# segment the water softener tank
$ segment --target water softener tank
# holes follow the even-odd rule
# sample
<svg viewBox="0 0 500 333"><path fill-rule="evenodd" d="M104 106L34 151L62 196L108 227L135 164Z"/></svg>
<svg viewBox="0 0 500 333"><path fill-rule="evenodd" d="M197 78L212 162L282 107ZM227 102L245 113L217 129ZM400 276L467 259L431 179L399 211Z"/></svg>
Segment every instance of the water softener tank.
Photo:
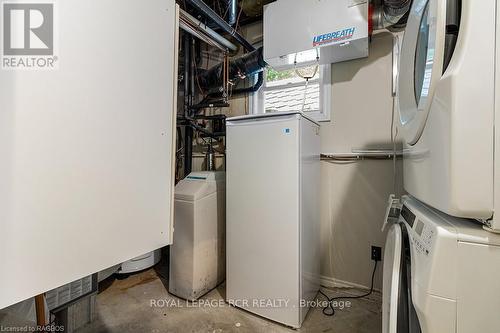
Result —
<svg viewBox="0 0 500 333"><path fill-rule="evenodd" d="M170 249L170 259L169 292L181 298L192 301L197 299L213 289L225 280L225 172L193 172L178 184L175 189L174 224L173 244Z"/></svg>

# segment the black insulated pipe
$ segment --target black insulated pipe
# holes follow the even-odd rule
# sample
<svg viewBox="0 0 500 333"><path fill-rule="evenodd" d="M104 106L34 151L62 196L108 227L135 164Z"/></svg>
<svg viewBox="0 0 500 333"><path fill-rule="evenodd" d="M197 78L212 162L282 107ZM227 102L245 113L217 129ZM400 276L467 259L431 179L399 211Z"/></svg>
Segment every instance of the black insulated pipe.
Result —
<svg viewBox="0 0 500 333"><path fill-rule="evenodd" d="M237 0L227 0L227 17L228 17L227 21L229 25L233 26L236 24L237 16Z"/></svg>
<svg viewBox="0 0 500 333"><path fill-rule="evenodd" d="M232 91L232 96L234 97L250 93L254 93L258 91L263 84L264 82L264 73L262 70L258 75L258 79L256 83L252 86L247 88L243 88L237 89Z"/></svg>
<svg viewBox="0 0 500 333"><path fill-rule="evenodd" d="M193 6L201 13L208 18L219 27L227 33L229 34L240 44L248 51L250 52L255 50L255 47L251 44L242 36L227 22L201 0L186 0L186 2Z"/></svg>
<svg viewBox="0 0 500 333"><path fill-rule="evenodd" d="M219 101L222 97L222 92L215 92L217 93L212 93L206 96L203 101L196 105L192 106L192 110L199 110L205 108L214 107L218 107L214 105L220 105L220 107L225 107L228 105L223 102ZM236 97L247 94L256 92L260 89L264 82L264 73L262 70L257 76L257 80L252 86L248 87L235 89L231 91L231 97Z"/></svg>
<svg viewBox="0 0 500 333"><path fill-rule="evenodd" d="M257 49L242 36L227 22L223 19L207 5L201 0L184 0L189 4L196 8L201 13L208 18L220 28L229 34L241 45L249 52L253 52ZM246 88L236 89L232 91L232 96L236 96L249 93L256 92L262 86L264 79L263 71L259 71L256 83L252 86ZM220 92L207 95L205 100L209 100L215 98L220 98L222 94ZM236 10L238 1L234 0L234 6L232 9ZM204 100L198 105L203 106ZM198 109L195 105L193 109Z"/></svg>
<svg viewBox="0 0 500 333"><path fill-rule="evenodd" d="M229 80L242 79L260 73L265 68L266 64L263 58L263 47L239 57L231 59L229 62ZM221 63L204 72L204 73L199 76L199 81L201 86L208 89L221 86L223 81L223 71L224 67L222 63Z"/></svg>
<svg viewBox="0 0 500 333"><path fill-rule="evenodd" d="M248 94L257 92L260 89L264 82L264 73L262 70L257 76L257 80L252 86L248 87L240 88L232 90L230 98L233 98ZM217 93L212 93L206 96L206 97L201 103L196 105L192 107L193 110L197 110L209 107L213 107L216 103L220 103L221 107L225 107L230 105L224 106L224 102L219 102L222 97L222 92L215 92Z"/></svg>

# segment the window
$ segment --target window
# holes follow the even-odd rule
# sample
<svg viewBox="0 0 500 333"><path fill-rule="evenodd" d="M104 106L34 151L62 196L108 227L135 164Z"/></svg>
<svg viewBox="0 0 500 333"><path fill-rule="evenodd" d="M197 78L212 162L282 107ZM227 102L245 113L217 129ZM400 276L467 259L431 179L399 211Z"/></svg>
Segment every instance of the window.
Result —
<svg viewBox="0 0 500 333"><path fill-rule="evenodd" d="M331 110L331 65L323 65L321 66L311 66L296 70L292 68L281 70L277 70L270 68L265 69L265 79L263 85L259 91L252 96L251 101L251 113L258 114L273 112L302 111L317 121L329 121Z"/></svg>

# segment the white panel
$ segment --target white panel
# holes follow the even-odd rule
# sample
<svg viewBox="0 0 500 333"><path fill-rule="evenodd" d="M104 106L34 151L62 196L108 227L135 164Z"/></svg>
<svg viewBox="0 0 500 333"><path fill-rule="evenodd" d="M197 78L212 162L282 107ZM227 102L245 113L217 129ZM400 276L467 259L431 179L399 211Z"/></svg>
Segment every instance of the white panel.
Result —
<svg viewBox="0 0 500 333"><path fill-rule="evenodd" d="M247 300L249 304L235 304L250 311L291 326L299 327L299 288L300 284L299 239L299 118L296 114L280 117L260 118L253 120L228 121L227 132L227 300ZM291 302L288 308L260 308L253 305L253 300L285 299Z"/></svg>
<svg viewBox="0 0 500 333"><path fill-rule="evenodd" d="M46 291L163 246L170 243L173 193L173 151L175 120L177 25L175 1L171 0L151 0L146 3L132 0L65 0L56 2L59 31L59 69L52 71L5 71L0 74L0 233L0 308Z"/></svg>
<svg viewBox="0 0 500 333"><path fill-rule="evenodd" d="M496 230L500 230L500 214L497 213L500 212L500 187L498 184L500 184L500 131L495 130L494 151L494 184L497 184L494 188L494 212L498 212L493 216L492 228ZM495 129L500 129L500 67L495 65ZM500 24L496 24L496 56L495 60L497 64L500 63ZM496 6L496 18L500 17L500 6Z"/></svg>
<svg viewBox="0 0 500 333"><path fill-rule="evenodd" d="M457 274L460 278L457 288L458 295L457 314L457 333L475 332L488 333L495 333L499 331L500 323L500 317L497 312L500 307L500 272L498 264L500 261L500 247L460 242L458 245L458 255L461 259Z"/></svg>

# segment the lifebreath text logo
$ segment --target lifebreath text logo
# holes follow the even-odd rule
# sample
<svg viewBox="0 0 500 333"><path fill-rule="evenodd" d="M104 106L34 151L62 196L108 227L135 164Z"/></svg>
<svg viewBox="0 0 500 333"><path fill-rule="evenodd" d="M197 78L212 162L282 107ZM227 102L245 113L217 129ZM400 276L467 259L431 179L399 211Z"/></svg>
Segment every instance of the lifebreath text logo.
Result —
<svg viewBox="0 0 500 333"><path fill-rule="evenodd" d="M13 70L48 70L55 69L58 61L55 34L56 30L55 21L54 2L38 2L34 3L22 2L3 2L1 14L2 22L2 54L1 65L2 69Z"/></svg>
<svg viewBox="0 0 500 333"><path fill-rule="evenodd" d="M321 45L337 43L346 41L347 40L352 39L357 28L353 27L341 30L336 31L331 33L323 34L314 37L313 40L313 47L321 46Z"/></svg>

